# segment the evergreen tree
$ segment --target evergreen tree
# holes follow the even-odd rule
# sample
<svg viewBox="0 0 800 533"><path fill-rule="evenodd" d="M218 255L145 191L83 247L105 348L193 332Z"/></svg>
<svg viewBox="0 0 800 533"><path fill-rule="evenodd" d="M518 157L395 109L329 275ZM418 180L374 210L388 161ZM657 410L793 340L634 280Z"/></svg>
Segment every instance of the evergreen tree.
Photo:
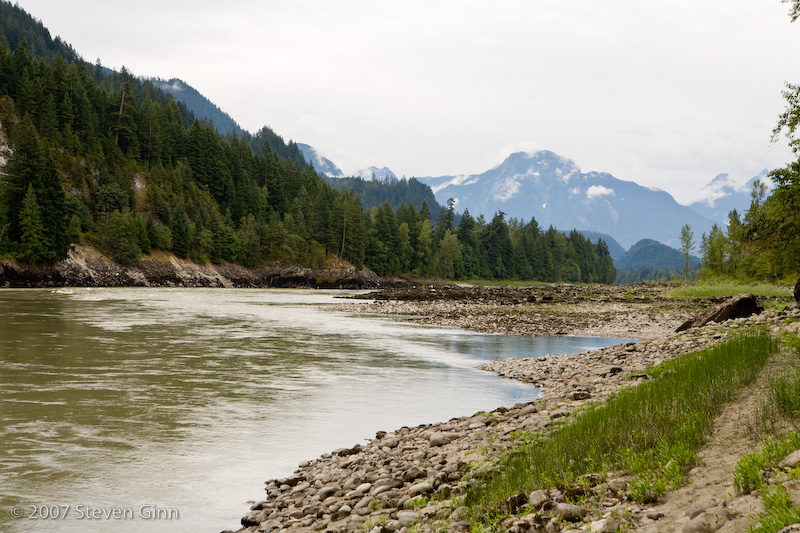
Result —
<svg viewBox="0 0 800 533"><path fill-rule="evenodd" d="M40 208L37 201L33 185L29 184L28 189L22 203L20 215L21 236L18 257L23 260L30 261L36 261L52 258L45 235L45 231Z"/></svg>
<svg viewBox="0 0 800 533"><path fill-rule="evenodd" d="M179 205L171 219L170 227L172 238L172 245L171 249L176 256L182 258L186 258L190 249L190 244L189 225L183 207Z"/></svg>

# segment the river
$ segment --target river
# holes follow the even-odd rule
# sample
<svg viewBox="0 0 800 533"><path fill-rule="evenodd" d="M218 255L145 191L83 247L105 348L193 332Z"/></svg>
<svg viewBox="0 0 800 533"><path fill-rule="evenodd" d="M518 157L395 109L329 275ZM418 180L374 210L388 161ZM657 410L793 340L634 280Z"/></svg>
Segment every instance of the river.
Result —
<svg viewBox="0 0 800 533"><path fill-rule="evenodd" d="M473 368L485 360L577 352L619 343L617 339L568 337L540 338L476 334L456 329L414 325L398 319L325 311L344 291L200 289L75 289L0 290L0 531L126 531L218 531L235 528L253 500L263 499L263 481L290 474L300 461L372 438L377 431L435 422L535 399L537 389Z"/></svg>

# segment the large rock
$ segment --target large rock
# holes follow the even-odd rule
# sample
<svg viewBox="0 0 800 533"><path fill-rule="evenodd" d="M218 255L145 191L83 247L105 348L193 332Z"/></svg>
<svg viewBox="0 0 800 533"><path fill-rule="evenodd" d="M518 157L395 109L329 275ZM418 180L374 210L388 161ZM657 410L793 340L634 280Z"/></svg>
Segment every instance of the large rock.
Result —
<svg viewBox="0 0 800 533"><path fill-rule="evenodd" d="M748 317L754 314L760 314L763 310L756 296L751 294L741 294L717 305L709 309L695 318L686 322L675 331L680 332L697 327L701 327L711 322L721 322L731 319Z"/></svg>
<svg viewBox="0 0 800 533"><path fill-rule="evenodd" d="M558 503L553 511L553 514L560 519L571 522L575 522L579 521L588 514L588 510L578 505L566 503Z"/></svg>
<svg viewBox="0 0 800 533"><path fill-rule="evenodd" d="M793 452L786 457L780 462L778 466L782 468L792 468L796 467L800 465L800 449Z"/></svg>

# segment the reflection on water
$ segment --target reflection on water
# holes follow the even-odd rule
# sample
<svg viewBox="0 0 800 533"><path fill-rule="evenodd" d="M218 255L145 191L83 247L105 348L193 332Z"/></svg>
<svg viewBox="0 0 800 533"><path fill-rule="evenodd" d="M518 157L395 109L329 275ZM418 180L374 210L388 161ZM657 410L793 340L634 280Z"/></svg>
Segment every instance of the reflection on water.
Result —
<svg viewBox="0 0 800 533"><path fill-rule="evenodd" d="M444 420L536 398L535 388L473 369L484 360L576 352L613 344L619 340L569 337L539 338L473 334L455 329L417 326L376 318L329 313L319 307L334 302L335 291L195 289L66 289L58 290L0 290L0 531L217 531L234 527L247 509L247 501L263 497L263 480L290 474L299 461L370 438L378 431ZM33 505L70 505L66 520L30 520ZM180 518L149 520L139 514L141 506L178 510ZM122 513L121 519L90 519L88 509ZM22 505L24 518L16 520L10 516L13 505Z"/></svg>

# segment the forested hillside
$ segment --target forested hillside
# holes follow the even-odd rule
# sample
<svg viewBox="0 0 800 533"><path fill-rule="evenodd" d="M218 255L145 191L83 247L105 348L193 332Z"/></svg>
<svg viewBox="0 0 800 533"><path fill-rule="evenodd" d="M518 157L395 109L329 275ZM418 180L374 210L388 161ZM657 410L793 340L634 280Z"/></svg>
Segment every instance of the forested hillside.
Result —
<svg viewBox="0 0 800 533"><path fill-rule="evenodd" d="M234 133L238 135L246 135L245 131L227 114L192 87L180 79L173 78L169 80L151 79L155 86L176 98L179 102L183 102L199 119L210 122L218 132L224 135Z"/></svg>
<svg viewBox="0 0 800 533"><path fill-rule="evenodd" d="M227 261L251 267L278 262L320 267L337 257L382 274L610 282L614 280L614 268L605 243L593 244L576 232L567 236L552 229L542 232L535 221L523 225L498 213L489 224L465 213L456 227L454 209L443 210L434 224L426 206L415 208L413 194L394 208L387 202L365 210L354 192L332 188L304 161L295 143L285 141L267 127L252 136L222 135L208 123L198 121L189 110L170 95L126 71L114 72L84 62L58 39L52 40L44 27L5 2L2 10L23 21L15 34L24 37L13 45L0 41L0 119L6 152L0 187L0 255L28 262L54 261L65 257L73 243L88 242L120 263L132 263L156 248L202 263ZM43 49L31 49L28 39L46 44Z"/></svg>

